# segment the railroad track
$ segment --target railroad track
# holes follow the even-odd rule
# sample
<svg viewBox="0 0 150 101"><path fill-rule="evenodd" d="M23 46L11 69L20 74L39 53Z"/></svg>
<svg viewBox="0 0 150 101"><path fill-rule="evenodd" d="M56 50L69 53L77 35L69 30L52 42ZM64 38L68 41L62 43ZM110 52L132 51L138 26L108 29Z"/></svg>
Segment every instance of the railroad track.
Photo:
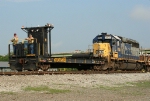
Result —
<svg viewBox="0 0 150 101"><path fill-rule="evenodd" d="M141 71L24 71L22 72L0 72L0 75L7 75L11 76L12 75L47 75L45 74L50 75L55 75L60 74L58 75L67 74L105 74L120 73L145 73Z"/></svg>

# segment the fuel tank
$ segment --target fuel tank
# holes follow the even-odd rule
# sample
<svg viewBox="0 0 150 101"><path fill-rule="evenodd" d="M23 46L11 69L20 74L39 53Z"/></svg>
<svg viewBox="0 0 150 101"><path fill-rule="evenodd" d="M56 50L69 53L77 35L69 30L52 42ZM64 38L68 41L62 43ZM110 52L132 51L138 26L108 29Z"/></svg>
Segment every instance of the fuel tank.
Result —
<svg viewBox="0 0 150 101"><path fill-rule="evenodd" d="M122 63L116 67L118 67L118 69L123 70L131 70L140 69L138 70L142 69L143 65L139 63L133 62L135 63L131 62L126 62Z"/></svg>

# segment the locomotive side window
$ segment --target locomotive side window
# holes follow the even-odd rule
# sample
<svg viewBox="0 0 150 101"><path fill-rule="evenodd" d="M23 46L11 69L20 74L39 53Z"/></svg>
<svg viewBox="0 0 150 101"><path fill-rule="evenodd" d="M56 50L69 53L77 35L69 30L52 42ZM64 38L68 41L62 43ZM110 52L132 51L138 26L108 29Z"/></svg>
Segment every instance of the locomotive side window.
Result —
<svg viewBox="0 0 150 101"><path fill-rule="evenodd" d="M112 39L112 45L115 45L116 43L115 39Z"/></svg>
<svg viewBox="0 0 150 101"><path fill-rule="evenodd" d="M120 45L118 40L117 42L117 46L119 46Z"/></svg>

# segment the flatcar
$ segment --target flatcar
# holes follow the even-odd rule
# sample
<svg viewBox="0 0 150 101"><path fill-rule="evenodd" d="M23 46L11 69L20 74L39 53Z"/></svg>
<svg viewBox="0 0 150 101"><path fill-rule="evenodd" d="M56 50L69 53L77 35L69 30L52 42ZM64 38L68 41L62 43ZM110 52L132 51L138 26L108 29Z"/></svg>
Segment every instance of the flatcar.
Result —
<svg viewBox="0 0 150 101"><path fill-rule="evenodd" d="M92 70L96 71L107 70L145 70L143 71L149 70L149 63L150 61L144 57L142 60L139 55L140 51L139 44L140 43L135 40L115 35L112 34L102 33L101 34L96 36L93 40L92 49L90 49L86 52L72 53L52 54L51 51L51 30L55 27L51 24L46 24L45 26L31 27L22 27L21 29L27 33L28 37L30 33L34 38L34 52L32 55L30 52L30 47L29 47L27 42L25 41L20 42L16 44L17 48L16 54L12 54L11 50L12 44L8 44L9 60L10 68L14 70L16 70L20 71L25 70L36 71L40 69L44 71L46 71L50 68L76 68L79 70Z"/></svg>

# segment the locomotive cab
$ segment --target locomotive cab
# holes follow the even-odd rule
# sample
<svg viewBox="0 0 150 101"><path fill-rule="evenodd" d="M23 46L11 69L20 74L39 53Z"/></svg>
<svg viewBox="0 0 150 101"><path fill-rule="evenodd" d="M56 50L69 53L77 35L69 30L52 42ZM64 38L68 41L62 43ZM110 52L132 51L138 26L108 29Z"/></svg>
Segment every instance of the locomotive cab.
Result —
<svg viewBox="0 0 150 101"><path fill-rule="evenodd" d="M112 51L112 36L107 34L108 33L101 33L101 35L97 35L93 40L93 56L96 57L106 58L110 56Z"/></svg>
<svg viewBox="0 0 150 101"><path fill-rule="evenodd" d="M102 57L100 58L108 57L109 56L111 52L111 48L109 43L94 43L93 46L93 56L96 57Z"/></svg>

